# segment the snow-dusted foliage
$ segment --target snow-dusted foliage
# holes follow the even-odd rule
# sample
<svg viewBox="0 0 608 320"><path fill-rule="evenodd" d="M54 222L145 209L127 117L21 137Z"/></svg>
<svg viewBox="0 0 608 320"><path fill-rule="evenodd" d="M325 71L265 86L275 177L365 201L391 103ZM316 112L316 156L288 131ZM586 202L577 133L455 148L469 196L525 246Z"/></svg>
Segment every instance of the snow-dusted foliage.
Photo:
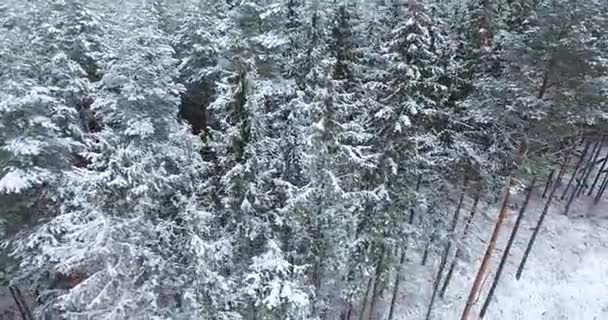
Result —
<svg viewBox="0 0 608 320"><path fill-rule="evenodd" d="M424 267L408 271L407 279L416 279L418 270L433 270L437 257L467 259L461 246L456 208L462 199L480 196L487 201L498 197L499 186L513 173L526 179L530 172L548 174L543 162L560 163L577 135L606 135L608 66L607 4L598 0L473 0L327 1L305 0L90 0L6 0L0 6L0 233L2 246L0 271L35 298L34 316L62 319L363 319L384 318L385 299L398 304L399 285L413 256L422 258ZM409 317L421 299L411 298L400 317ZM601 163L600 148L593 147L594 161Z"/></svg>

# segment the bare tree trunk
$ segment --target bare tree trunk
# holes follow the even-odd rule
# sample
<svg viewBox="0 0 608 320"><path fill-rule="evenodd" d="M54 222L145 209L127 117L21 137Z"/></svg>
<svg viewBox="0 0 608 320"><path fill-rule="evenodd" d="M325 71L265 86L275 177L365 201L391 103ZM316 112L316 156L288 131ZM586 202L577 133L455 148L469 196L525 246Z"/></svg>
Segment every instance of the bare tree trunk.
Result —
<svg viewBox="0 0 608 320"><path fill-rule="evenodd" d="M516 279L519 280L523 271L525 264L530 253L536 238L550 207L550 205L555 195L557 187L555 184L552 189L541 214L528 244L524 253L524 255L516 273ZM561 165L565 167L565 163Z"/></svg>
<svg viewBox="0 0 608 320"><path fill-rule="evenodd" d="M603 194L608 186L608 174L607 172L602 183L601 187L598 192L594 200L594 204L597 204L600 200L603 195Z"/></svg>
<svg viewBox="0 0 608 320"><path fill-rule="evenodd" d="M382 273L382 270L384 262L384 247L381 251L376 267L374 280L372 292L372 296L370 302L370 308L369 313L368 320L372 320L373 318L377 301L377 297L379 296L379 291Z"/></svg>
<svg viewBox="0 0 608 320"><path fill-rule="evenodd" d="M350 320L351 318L353 307L352 303L351 302L347 302L347 306L346 310L342 312L341 319L342 320Z"/></svg>
<svg viewBox="0 0 608 320"><path fill-rule="evenodd" d="M565 171L570 159L573 152L572 149L571 149L566 156L564 160L560 166L554 187L557 189L559 187L561 180L563 177L565 173Z"/></svg>
<svg viewBox="0 0 608 320"><path fill-rule="evenodd" d="M429 320L431 316L432 310L436 297L440 285L447 260L451 247L452 239L447 239L440 261L438 271L433 283L433 289L431 299L427 311L425 319ZM456 209L452 219L449 232L450 232L450 236L453 236L457 226L460 214L466 191L466 189L463 189ZM466 180L465 183L466 186Z"/></svg>
<svg viewBox="0 0 608 320"><path fill-rule="evenodd" d="M536 182L536 177L533 178L528 188L524 202L519 212L515 223L510 236L497 270L492 284L490 290L481 310L480 314L480 318L484 318L495 291L508 257L522 220L524 217L525 211L529 203L532 193L534 187Z"/></svg>
<svg viewBox="0 0 608 320"><path fill-rule="evenodd" d="M415 218L415 212L414 207L413 205L410 209L410 213L409 222L410 225L413 225ZM422 179L422 175L420 174L417 180L415 191L418 192L421 184Z"/></svg>
<svg viewBox="0 0 608 320"><path fill-rule="evenodd" d="M449 247L445 247L442 254L439 267L433 283L433 289L431 299L428 306L427 311L425 318L425 320L427 320L431 319L431 315L434 303L438 289L446 263L449 249Z"/></svg>
<svg viewBox="0 0 608 320"><path fill-rule="evenodd" d="M34 320L33 314L32 313L20 290L17 286L10 285L9 290L18 308L20 313L23 320Z"/></svg>
<svg viewBox="0 0 608 320"><path fill-rule="evenodd" d="M581 173L579 180L576 185L567 203L565 208L564 215L568 215L571 206L576 197L578 196L583 188L584 183L584 179L588 171L592 165L592 157L596 147L599 143L599 141L594 144L594 146L591 155L584 167ZM585 155L589 152L585 152L581 160L585 158ZM589 143L592 141L590 139Z"/></svg>
<svg viewBox="0 0 608 320"><path fill-rule="evenodd" d="M576 174L577 174L580 167L585 158L589 148L591 144L591 140L588 140L586 144L580 159L577 162L575 169L570 178L565 190L564 191L560 199L564 200L567 193L571 185L575 178Z"/></svg>
<svg viewBox="0 0 608 320"><path fill-rule="evenodd" d="M392 320L394 315L395 306L398 295L399 288L400 284L400 279L402 267L405 261L406 253L406 248L404 248L402 253L401 254L398 267L396 273L396 277L392 295L391 302L389 310L388 320Z"/></svg>
<svg viewBox="0 0 608 320"><path fill-rule="evenodd" d="M432 235L428 242L426 243L422 258L421 263L422 266L425 266L427 262L430 250L430 247L433 242L434 242L433 240L434 236Z"/></svg>
<svg viewBox="0 0 608 320"><path fill-rule="evenodd" d="M406 236L406 242L402 252L399 260L399 264L397 268L395 282L393 290L389 312L388 320L392 320L394 315L395 306L398 295L400 284L400 280L401 272L403 265L405 261L408 244L409 239ZM409 224L413 225L414 221L415 213L414 207L412 204L410 211ZM417 181L415 191L418 192L421 184L422 179L422 175L419 175Z"/></svg>
<svg viewBox="0 0 608 320"><path fill-rule="evenodd" d="M594 146L593 151L591 155L592 156L587 166L586 170L581 178L582 185L578 192L576 196L579 197L584 189L586 188L588 178L591 173L592 172L600 152L604 139L604 138L597 140Z"/></svg>
<svg viewBox="0 0 608 320"><path fill-rule="evenodd" d="M605 157L602 161L602 164L594 180L592 185L589 190L587 194L587 196L591 196L598 182L601 175L605 169L606 165L608 161L608 155L607 153ZM600 187L601 189L601 184Z"/></svg>
<svg viewBox="0 0 608 320"><path fill-rule="evenodd" d="M556 181L554 182L552 181L556 170L554 168L550 173L547 179L542 196L542 198L545 198L548 191L552 184L558 182Z"/></svg>
<svg viewBox="0 0 608 320"><path fill-rule="evenodd" d="M364 318L365 311L368 303L369 293L372 285L373 277L370 277L368 281L364 297L363 304L362 304L360 312L358 316L358 320L363 320Z"/></svg>
<svg viewBox="0 0 608 320"><path fill-rule="evenodd" d="M504 198L497 219L496 223L478 271L471 289L464 309L460 319L463 320L467 320L474 304L483 280L485 272L488 266L502 226L507 214L507 206L511 196L511 192L510 190L513 184L513 170L510 176L509 176L505 187ZM515 166L518 167L523 159L525 151L525 147L522 145L516 157Z"/></svg>
<svg viewBox="0 0 608 320"><path fill-rule="evenodd" d="M461 250L462 249L458 248L455 255L454 259L453 259L447 274L443 285L441 289L440 296L442 298L444 297L454 272L455 266L457 261L461 255ZM463 232L463 238L465 238L467 234L473 218L476 212L477 206L479 202L481 194L481 191L478 191L474 200L473 206Z"/></svg>

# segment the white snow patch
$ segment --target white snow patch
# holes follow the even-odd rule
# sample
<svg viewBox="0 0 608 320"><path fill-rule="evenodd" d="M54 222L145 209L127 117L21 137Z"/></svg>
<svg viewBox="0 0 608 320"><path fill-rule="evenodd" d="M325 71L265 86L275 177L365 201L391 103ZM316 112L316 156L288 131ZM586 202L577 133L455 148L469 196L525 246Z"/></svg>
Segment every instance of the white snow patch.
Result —
<svg viewBox="0 0 608 320"><path fill-rule="evenodd" d="M533 247L520 280L515 280L515 274L544 204L538 191L534 196L517 236L493 299L484 319L493 320L507 319L512 320L593 320L608 319L608 233L608 201L601 202L596 206L592 206L590 198L582 197L573 206L569 217L563 216L565 201L554 201ZM459 319L492 229L497 210L494 206L478 212L465 242L467 252L464 259L457 264L453 277L444 299L437 298L432 319L443 320ZM432 288L432 281L436 274L439 263L439 254L433 253L426 266L420 266L421 249L408 251L408 261L403 269L401 290L396 308L395 320L411 320L424 319ZM477 319L490 287L517 214L518 208L511 208L502 230L479 298L469 319ZM386 318L390 301L388 293L381 302L379 316ZM523 195L519 195L511 202L521 204ZM386 292L392 292L393 277ZM472 206L469 198L465 211ZM452 251L446 272L453 257Z"/></svg>

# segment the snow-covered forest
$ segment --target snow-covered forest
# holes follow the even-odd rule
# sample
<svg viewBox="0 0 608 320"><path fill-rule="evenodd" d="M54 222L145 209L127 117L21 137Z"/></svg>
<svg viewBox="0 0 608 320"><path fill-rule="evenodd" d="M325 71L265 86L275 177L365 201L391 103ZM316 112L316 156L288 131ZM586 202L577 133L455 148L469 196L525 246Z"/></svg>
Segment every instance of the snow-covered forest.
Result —
<svg viewBox="0 0 608 320"><path fill-rule="evenodd" d="M2 0L0 4L0 287L0 319L63 319L358 320L475 319L481 311L489 319L606 319L608 280L608 222L594 217L608 214L608 45L608 0ZM578 256L586 262L579 273L573 264ZM584 300L587 306L568 307Z"/></svg>

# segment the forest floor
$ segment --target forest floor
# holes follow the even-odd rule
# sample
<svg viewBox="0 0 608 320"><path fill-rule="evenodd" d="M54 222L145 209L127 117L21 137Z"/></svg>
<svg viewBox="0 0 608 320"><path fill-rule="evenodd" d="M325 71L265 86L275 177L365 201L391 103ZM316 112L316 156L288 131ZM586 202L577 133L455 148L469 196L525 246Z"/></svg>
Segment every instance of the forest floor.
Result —
<svg viewBox="0 0 608 320"><path fill-rule="evenodd" d="M536 189L520 228L492 302L484 319L493 320L562 320L599 320L608 319L608 199L594 206L591 199L583 196L573 204L568 217L563 214L565 201L554 201L539 233L520 280L514 279L516 271L545 202ZM493 206L486 206L476 215L464 245L469 250L457 266L452 280L444 299L437 298L431 319L444 320L459 320L492 230L498 210ZM427 266L421 266L419 253L410 252L408 264L402 270L402 289L399 297L395 320L415 320L424 318L432 290L432 282L439 266L439 254L435 253ZM479 319L479 311L485 299L518 213L518 208L511 207L503 226L480 297L474 307L470 319ZM523 203L522 192L515 195L512 203ZM466 206L463 216L471 206L470 201ZM386 314L378 319L386 319ZM388 299L383 303L388 306Z"/></svg>

